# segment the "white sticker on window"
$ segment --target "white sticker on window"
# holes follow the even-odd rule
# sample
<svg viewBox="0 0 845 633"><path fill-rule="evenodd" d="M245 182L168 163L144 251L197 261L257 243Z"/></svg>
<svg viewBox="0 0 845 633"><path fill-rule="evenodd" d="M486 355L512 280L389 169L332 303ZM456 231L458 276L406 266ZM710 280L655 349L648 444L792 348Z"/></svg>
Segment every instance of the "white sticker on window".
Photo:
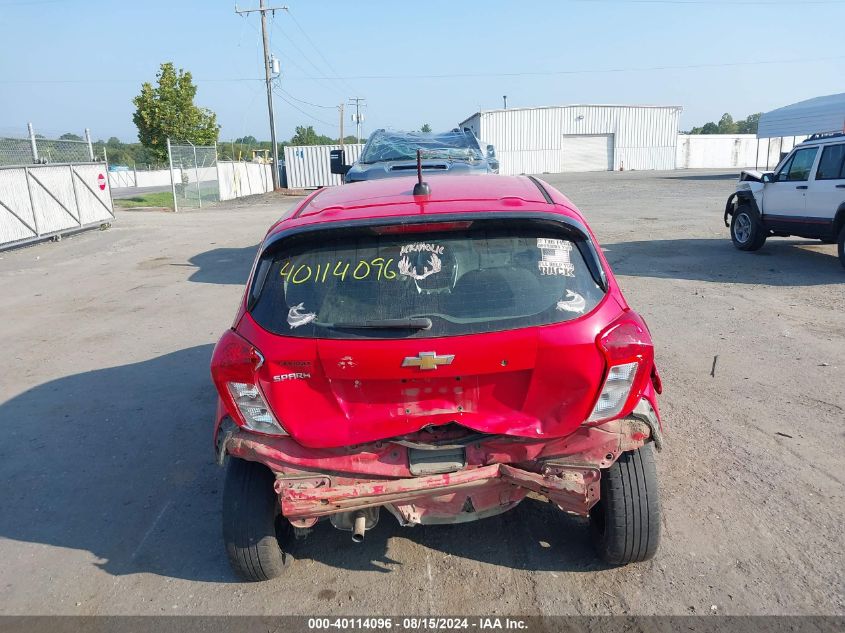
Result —
<svg viewBox="0 0 845 633"><path fill-rule="evenodd" d="M557 310L576 313L583 313L586 307L586 300L581 295L570 290L567 290L566 295L566 299L557 302L556 306Z"/></svg>
<svg viewBox="0 0 845 633"><path fill-rule="evenodd" d="M541 259L538 263L539 272L543 275L563 276L574 277L574 266L571 262L570 257L570 253L572 249L572 243L566 240L546 238L537 238L537 246L541 251Z"/></svg>
<svg viewBox="0 0 845 633"><path fill-rule="evenodd" d="M314 313L304 313L304 303L299 304L290 308L287 320L289 326L293 329L309 323L314 320L315 320L317 315Z"/></svg>
<svg viewBox="0 0 845 633"><path fill-rule="evenodd" d="M422 273L418 273L415 266L411 266L410 259L406 256L401 259L398 264L398 269L401 275L409 277L416 280L422 280L438 272L442 269L442 264L440 258L433 252L426 267L425 265Z"/></svg>
<svg viewBox="0 0 845 633"><path fill-rule="evenodd" d="M430 252L434 254L441 255L444 253L444 246L438 245L431 243L414 243L401 246L400 251L400 256L403 256L409 253L424 252Z"/></svg>

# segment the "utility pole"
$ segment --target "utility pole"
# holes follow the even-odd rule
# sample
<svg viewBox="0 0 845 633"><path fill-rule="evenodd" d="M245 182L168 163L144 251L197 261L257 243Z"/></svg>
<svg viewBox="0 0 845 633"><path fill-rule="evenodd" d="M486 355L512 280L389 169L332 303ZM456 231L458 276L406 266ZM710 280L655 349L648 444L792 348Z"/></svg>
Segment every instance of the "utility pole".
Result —
<svg viewBox="0 0 845 633"><path fill-rule="evenodd" d="M340 149L343 150L344 148L344 113L345 111L343 102L338 106L339 110L339 118L340 140L339 138Z"/></svg>
<svg viewBox="0 0 845 633"><path fill-rule="evenodd" d="M355 105L356 111L354 116L354 120L356 124L356 136L358 144L362 143L361 142L361 124L363 120L360 111L361 106L363 101L363 105L366 106L365 99L358 97L353 97L355 98L350 98L349 103L351 105Z"/></svg>
<svg viewBox="0 0 845 633"><path fill-rule="evenodd" d="M239 10L235 5L235 12L240 15L246 15L256 12L260 13L264 56L265 76L267 95L273 162L272 179L274 189L280 189L279 174L279 162L274 113L274 108L272 88L272 66L267 28L267 12L274 12L280 10L287 10L288 6L266 7L266 0L260 0L260 5L258 9Z"/></svg>

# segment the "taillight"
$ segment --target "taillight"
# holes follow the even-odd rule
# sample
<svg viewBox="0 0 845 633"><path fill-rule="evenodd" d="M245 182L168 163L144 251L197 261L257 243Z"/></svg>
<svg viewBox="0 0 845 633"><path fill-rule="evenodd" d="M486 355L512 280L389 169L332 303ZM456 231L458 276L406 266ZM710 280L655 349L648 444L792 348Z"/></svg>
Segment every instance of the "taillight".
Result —
<svg viewBox="0 0 845 633"><path fill-rule="evenodd" d="M626 312L624 316L601 333L597 338L597 345L605 355L608 368L607 375L593 410L587 422L605 421L616 417L625 409L631 398L639 392L643 378L653 364L653 346L646 325L636 313Z"/></svg>
<svg viewBox="0 0 845 633"><path fill-rule="evenodd" d="M256 348L232 330L228 330L221 338L213 352L211 367L212 377L229 413L238 425L257 432L270 435L287 435L286 431L274 416L261 391L254 372L264 364L264 358Z"/></svg>

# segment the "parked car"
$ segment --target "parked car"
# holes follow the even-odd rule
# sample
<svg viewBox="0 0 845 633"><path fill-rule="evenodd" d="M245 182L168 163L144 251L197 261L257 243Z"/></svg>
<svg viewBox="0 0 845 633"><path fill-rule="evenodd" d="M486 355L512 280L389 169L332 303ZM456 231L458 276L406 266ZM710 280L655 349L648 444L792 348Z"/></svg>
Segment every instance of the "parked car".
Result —
<svg viewBox="0 0 845 633"><path fill-rule="evenodd" d="M651 558L659 545L660 519L654 449L661 449L662 430L657 401L661 388L650 334L643 319L628 305L595 238L580 212L559 192L537 178L494 176L432 176L424 188L412 178L396 178L318 190L270 229L260 246L234 323L215 346L210 370L219 395L213 436L219 463L227 465L223 497L223 534L231 566L245 580L264 580L283 572L288 538L305 535L322 519L360 541L386 511L403 525L459 523L493 516L515 507L532 491L567 513L587 517L598 554L610 564L620 565Z"/></svg>
<svg viewBox="0 0 845 633"><path fill-rule="evenodd" d="M774 172L743 171L736 191L728 199L724 217L734 244L740 250L755 251L761 248L769 236L787 237L792 236L821 240L826 243L837 243L840 262L845 266L845 133L815 134L794 148L780 163Z"/></svg>
<svg viewBox="0 0 845 633"><path fill-rule="evenodd" d="M333 150L331 172L344 175L344 182L349 183L383 178L407 176L417 171L417 150L422 150L422 168L424 172L450 174L480 174L497 173L499 166L494 147L490 144L484 147L471 131L456 128L449 132L441 133L430 133L377 130L370 136L357 162L352 165L345 165L345 156L342 150Z"/></svg>

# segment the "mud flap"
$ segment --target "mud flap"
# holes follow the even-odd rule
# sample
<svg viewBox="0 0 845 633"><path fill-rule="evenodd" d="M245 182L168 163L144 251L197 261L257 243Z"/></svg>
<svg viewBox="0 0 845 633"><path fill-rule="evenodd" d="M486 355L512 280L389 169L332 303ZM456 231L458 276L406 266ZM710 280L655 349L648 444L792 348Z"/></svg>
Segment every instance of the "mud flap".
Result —
<svg viewBox="0 0 845 633"><path fill-rule="evenodd" d="M724 214L723 220L726 227L730 227L730 222L728 218L733 215L734 207L733 201L737 197L737 193L732 193L729 197L726 204Z"/></svg>

